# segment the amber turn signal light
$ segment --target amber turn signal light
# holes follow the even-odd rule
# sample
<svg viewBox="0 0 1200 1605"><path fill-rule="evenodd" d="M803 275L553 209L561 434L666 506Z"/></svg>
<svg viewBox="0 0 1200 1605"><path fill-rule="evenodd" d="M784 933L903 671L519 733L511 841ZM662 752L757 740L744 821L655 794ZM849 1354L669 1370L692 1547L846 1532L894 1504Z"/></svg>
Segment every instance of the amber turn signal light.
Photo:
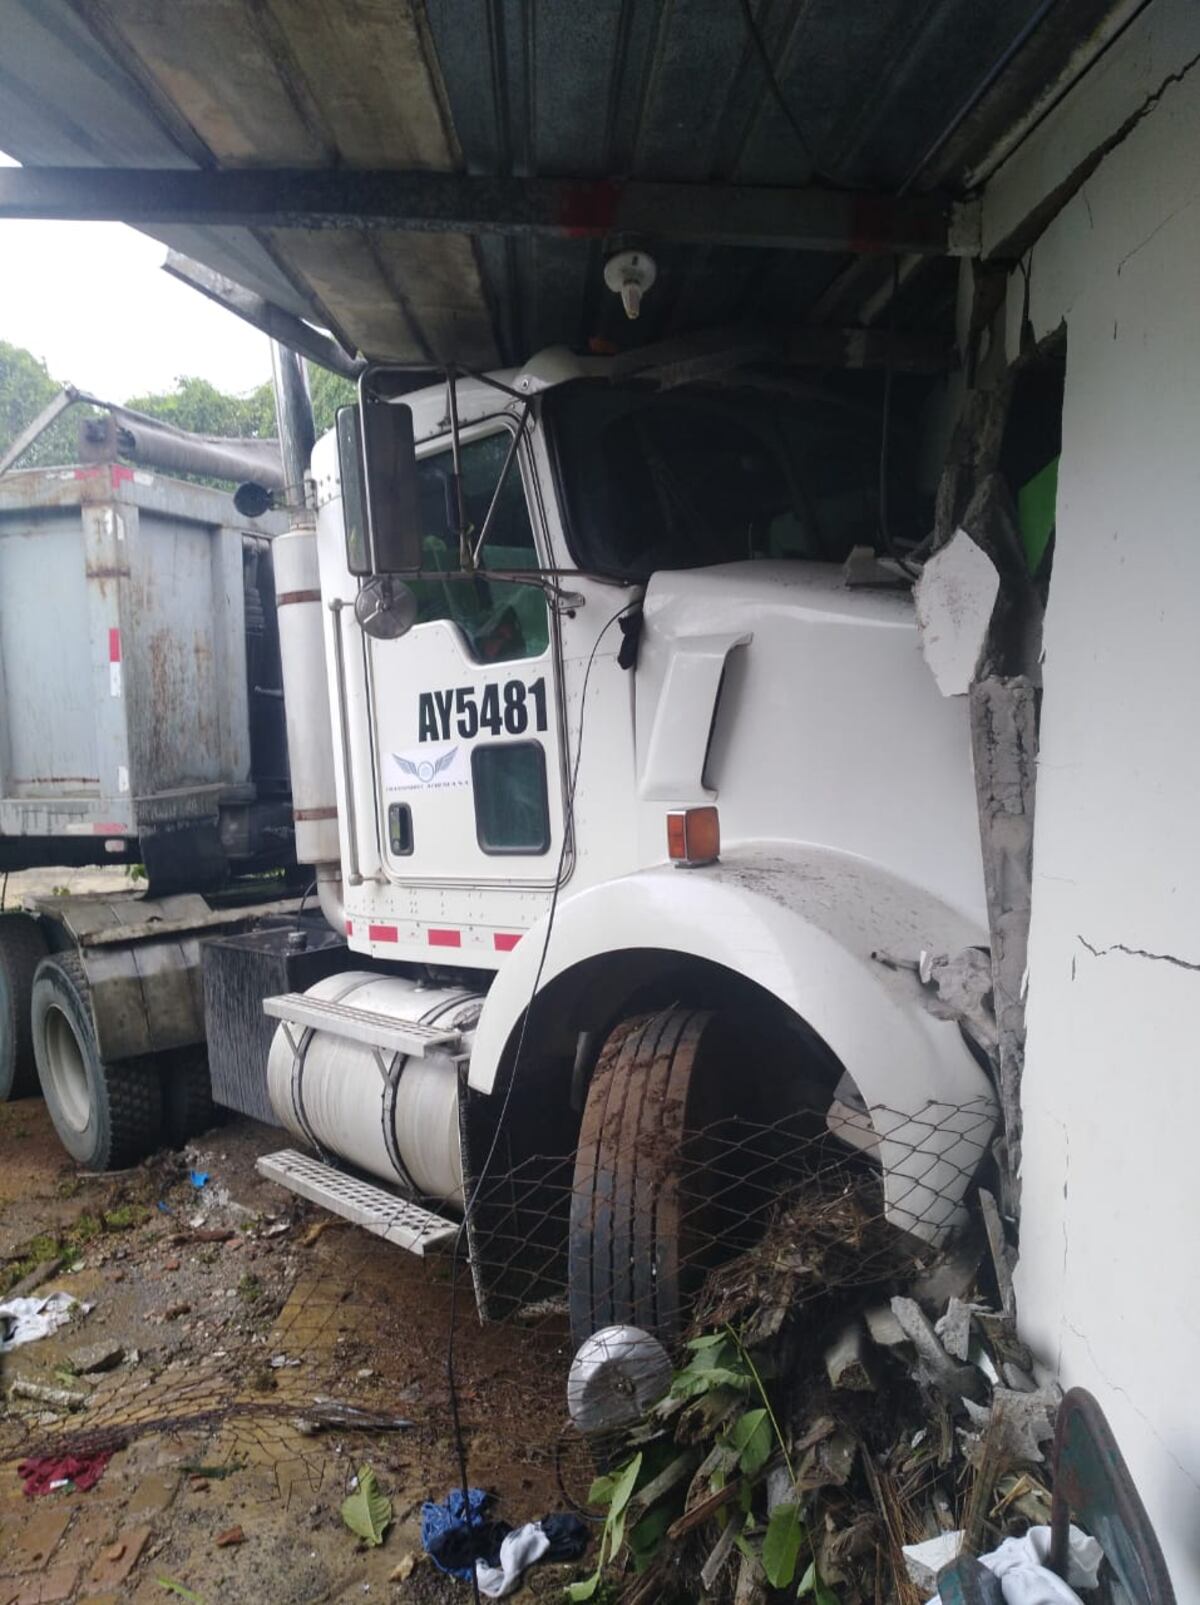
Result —
<svg viewBox="0 0 1200 1605"><path fill-rule="evenodd" d="M668 856L679 867L694 867L715 862L720 856L720 831L717 807L707 806L668 813L667 821Z"/></svg>

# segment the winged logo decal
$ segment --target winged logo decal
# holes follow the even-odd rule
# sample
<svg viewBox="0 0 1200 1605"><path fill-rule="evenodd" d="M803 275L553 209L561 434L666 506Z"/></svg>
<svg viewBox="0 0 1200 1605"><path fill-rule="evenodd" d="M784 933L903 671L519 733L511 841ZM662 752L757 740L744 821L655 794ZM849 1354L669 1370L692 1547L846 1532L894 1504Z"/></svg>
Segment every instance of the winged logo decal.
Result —
<svg viewBox="0 0 1200 1605"><path fill-rule="evenodd" d="M393 760L401 772L412 777L422 784L429 784L452 765L460 749L456 745L436 759L425 759L415 762L398 753L391 754Z"/></svg>

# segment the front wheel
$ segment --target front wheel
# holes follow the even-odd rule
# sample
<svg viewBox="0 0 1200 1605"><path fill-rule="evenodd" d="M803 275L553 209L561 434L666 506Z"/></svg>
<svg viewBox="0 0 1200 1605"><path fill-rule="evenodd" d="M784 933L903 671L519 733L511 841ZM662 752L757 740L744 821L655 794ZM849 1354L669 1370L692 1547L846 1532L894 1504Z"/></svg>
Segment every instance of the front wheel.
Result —
<svg viewBox="0 0 1200 1605"><path fill-rule="evenodd" d="M680 1335L688 1307L723 1236L716 1178L695 1160L697 1139L733 1110L746 1074L727 1024L712 1011L676 1007L619 1024L604 1044L587 1094L574 1170L569 1239L569 1306L575 1344L600 1328L631 1323L670 1343Z"/></svg>
<svg viewBox="0 0 1200 1605"><path fill-rule="evenodd" d="M37 967L32 989L31 1027L38 1074L50 1116L64 1147L74 1160L91 1170L113 1170L133 1165L158 1146L162 1121L161 1085L155 1066L136 1059L110 1063L101 1060L97 1045L87 981L78 958L66 953L45 957Z"/></svg>

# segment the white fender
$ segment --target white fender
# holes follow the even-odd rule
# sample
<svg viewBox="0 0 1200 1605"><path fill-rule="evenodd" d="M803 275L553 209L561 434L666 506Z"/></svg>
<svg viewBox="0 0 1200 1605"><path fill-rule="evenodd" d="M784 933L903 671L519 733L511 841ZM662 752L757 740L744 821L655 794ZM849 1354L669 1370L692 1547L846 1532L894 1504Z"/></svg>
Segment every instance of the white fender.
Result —
<svg viewBox="0 0 1200 1605"><path fill-rule="evenodd" d="M793 1010L822 1038L852 1077L871 1115L880 1144L889 1219L930 1241L960 1221L962 1197L991 1139L997 1108L991 1084L965 1045L956 1023L935 1016L914 972L883 963L875 954L915 962L923 949L948 954L988 940L980 927L924 891L864 860L818 848L786 848L771 843L729 851L716 866L690 870L663 865L603 884L559 903L540 986L585 960L626 949L661 949L710 961L751 978ZM468 1084L482 1093L492 1090L501 1059L532 993L546 937L545 918L527 933L499 972L486 999L471 1057Z"/></svg>

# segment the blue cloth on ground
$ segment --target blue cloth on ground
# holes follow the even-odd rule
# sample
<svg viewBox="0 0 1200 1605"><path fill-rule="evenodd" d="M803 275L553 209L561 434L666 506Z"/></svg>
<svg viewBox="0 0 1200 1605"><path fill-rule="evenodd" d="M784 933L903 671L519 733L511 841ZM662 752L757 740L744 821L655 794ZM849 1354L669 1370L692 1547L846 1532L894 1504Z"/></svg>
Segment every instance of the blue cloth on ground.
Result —
<svg viewBox="0 0 1200 1605"><path fill-rule="evenodd" d="M469 1518L462 1488L453 1488L442 1503L426 1502L422 1505L421 1534L423 1547L440 1570L465 1581L470 1581L474 1573L474 1556L464 1565L445 1564L438 1556L446 1547L447 1536L468 1532L468 1528L481 1528L484 1524L484 1513L491 1498L483 1489L468 1488Z"/></svg>

